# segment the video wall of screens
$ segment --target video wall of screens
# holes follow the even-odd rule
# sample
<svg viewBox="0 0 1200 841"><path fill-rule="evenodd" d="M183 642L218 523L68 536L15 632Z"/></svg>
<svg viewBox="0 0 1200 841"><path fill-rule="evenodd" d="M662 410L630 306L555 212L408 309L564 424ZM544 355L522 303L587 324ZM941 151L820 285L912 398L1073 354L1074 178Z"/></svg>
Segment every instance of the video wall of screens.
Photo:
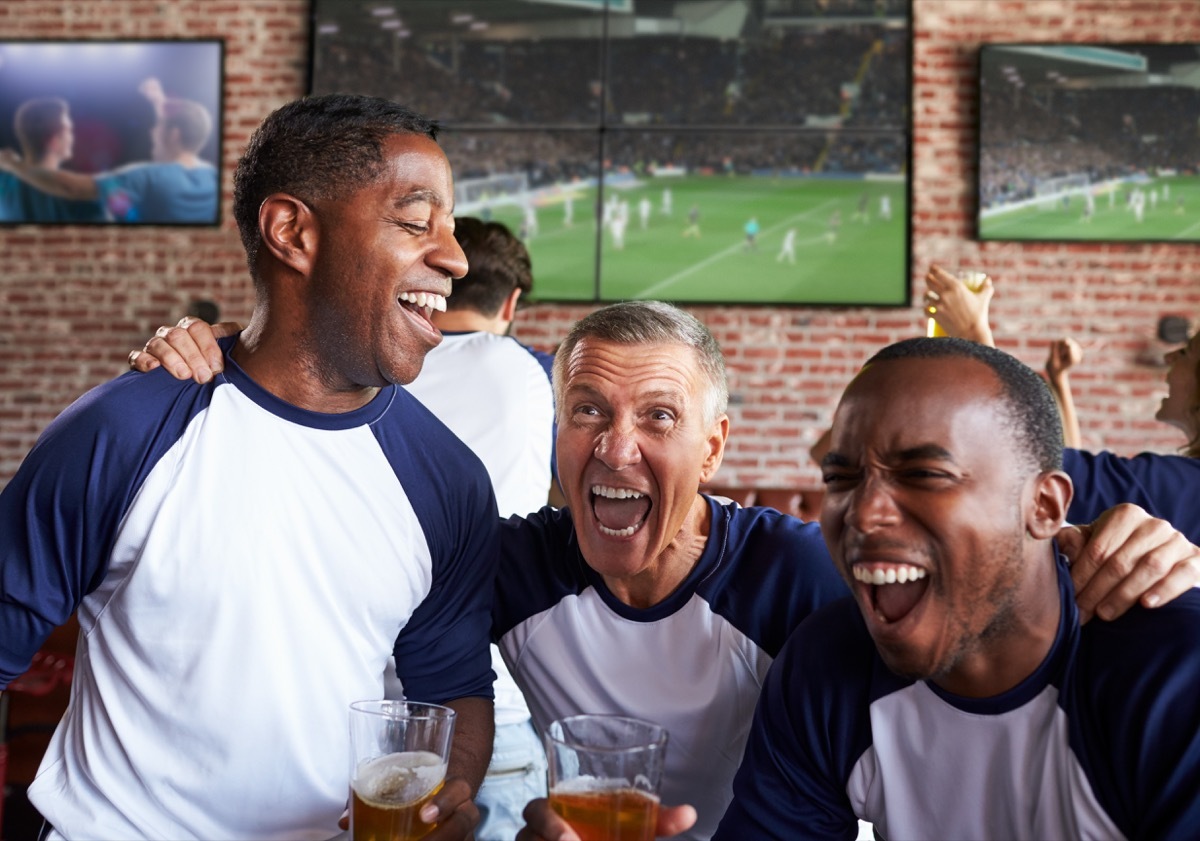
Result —
<svg viewBox="0 0 1200 841"><path fill-rule="evenodd" d="M910 12L908 0L729 0L699 3L651 0L313 0L311 91L369 93L404 103L442 123L441 141L456 174L456 213L500 220L525 240L533 259L537 300L591 302L653 297L676 302L904 306L909 302Z"/></svg>
<svg viewBox="0 0 1200 841"><path fill-rule="evenodd" d="M985 240L1114 241L1200 242L1200 43L1112 44L988 44L980 48L978 235Z"/></svg>
<svg viewBox="0 0 1200 841"><path fill-rule="evenodd" d="M46 173L43 181L27 181L20 169L0 170L0 224L68 224L215 225L219 222L223 41L205 40L37 41L0 41L0 148Z"/></svg>

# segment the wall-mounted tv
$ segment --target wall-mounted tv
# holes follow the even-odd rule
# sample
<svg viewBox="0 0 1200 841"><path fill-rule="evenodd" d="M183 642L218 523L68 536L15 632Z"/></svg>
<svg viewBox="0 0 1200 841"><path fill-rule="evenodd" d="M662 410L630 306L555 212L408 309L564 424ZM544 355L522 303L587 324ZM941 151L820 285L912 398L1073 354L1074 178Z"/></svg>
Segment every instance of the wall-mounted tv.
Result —
<svg viewBox="0 0 1200 841"><path fill-rule="evenodd" d="M457 213L500 220L524 238L534 261L534 299L588 302L654 297L684 303L721 303L906 306L909 300L910 8L908 0L866 0L685 3L663 0L313 0L311 92L371 93L404 103L442 123L440 139L455 172Z"/></svg>
<svg viewBox="0 0 1200 841"><path fill-rule="evenodd" d="M223 41L211 40L35 41L0 40L0 224L74 224L215 225L219 222Z"/></svg>
<svg viewBox="0 0 1200 841"><path fill-rule="evenodd" d="M1200 45L1179 43L1045 44L985 44L979 51L978 236L984 240L1120 241L1200 242Z"/></svg>

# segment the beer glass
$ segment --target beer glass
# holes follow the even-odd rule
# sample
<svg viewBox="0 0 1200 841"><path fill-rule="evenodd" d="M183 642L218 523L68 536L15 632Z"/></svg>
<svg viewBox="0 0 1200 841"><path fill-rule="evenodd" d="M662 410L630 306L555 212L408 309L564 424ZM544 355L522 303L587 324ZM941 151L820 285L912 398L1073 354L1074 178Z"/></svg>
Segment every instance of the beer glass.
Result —
<svg viewBox="0 0 1200 841"><path fill-rule="evenodd" d="M445 779L456 713L449 708L437 705L393 700L358 701L350 705L351 781L350 829L353 841L414 841L429 833L435 825L422 822L418 813L442 786Z"/></svg>
<svg viewBox="0 0 1200 841"><path fill-rule="evenodd" d="M977 293L982 289L987 276L984 272L968 270L961 270L956 273L957 278L973 293ZM927 337L943 337L947 335L934 318L930 317L927 322Z"/></svg>
<svg viewBox="0 0 1200 841"><path fill-rule="evenodd" d="M584 841L653 841L659 805L659 791L667 741L667 731L659 725L633 718L613 715L577 715L554 721L546 733L550 805Z"/></svg>

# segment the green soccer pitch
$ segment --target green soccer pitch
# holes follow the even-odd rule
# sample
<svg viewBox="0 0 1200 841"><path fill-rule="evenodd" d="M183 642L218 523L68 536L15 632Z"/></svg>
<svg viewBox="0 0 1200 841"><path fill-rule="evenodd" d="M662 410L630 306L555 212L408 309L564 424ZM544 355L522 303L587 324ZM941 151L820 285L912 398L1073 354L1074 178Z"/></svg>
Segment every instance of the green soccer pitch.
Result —
<svg viewBox="0 0 1200 841"><path fill-rule="evenodd" d="M1065 206L1061 201L996 214L980 220L979 233L981 239L995 240L1106 241L1200 241L1200 178L1193 176L1157 177L1139 184L1130 182L1119 185L1115 191L1094 196L1094 212L1090 220L1085 218L1085 199L1079 195L1073 195ZM1142 222L1138 222L1132 209L1126 206L1127 196L1135 186L1147 193ZM1158 201L1152 205L1150 197L1151 191L1157 191Z"/></svg>
<svg viewBox="0 0 1200 841"><path fill-rule="evenodd" d="M630 205L624 248L617 249L607 226L601 233L600 289L596 290L596 190L583 187L574 193L572 226L564 225L565 205L560 197L537 204L537 231L525 238L534 265L534 300L572 301L648 299L698 303L708 302L878 305L908 304L907 201L903 182L716 175L662 178L627 182L608 189ZM519 233L523 216L519 207L498 206L491 216ZM747 245L743 226L754 216L761 227L753 249ZM691 206L699 210L699 236L684 236ZM644 196L653 207L646 228L642 228L637 206ZM782 251L787 230L794 229L794 263ZM672 192L672 212L666 216L661 206L664 187ZM890 198L890 220L881 218L881 196ZM864 194L867 219L857 213Z"/></svg>

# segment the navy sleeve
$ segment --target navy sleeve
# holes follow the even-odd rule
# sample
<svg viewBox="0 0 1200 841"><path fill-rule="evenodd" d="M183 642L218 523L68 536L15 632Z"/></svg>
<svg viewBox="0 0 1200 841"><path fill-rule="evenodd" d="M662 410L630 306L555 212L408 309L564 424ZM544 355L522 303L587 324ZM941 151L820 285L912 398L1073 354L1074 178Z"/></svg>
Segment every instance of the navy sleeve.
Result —
<svg viewBox="0 0 1200 841"><path fill-rule="evenodd" d="M854 839L859 827L846 792L846 782L854 762L870 744L868 683L872 671L870 638L857 620L857 608L849 598L818 612L799 626L769 670L756 710L743 760L733 783L733 799L712 841L743 841L750 838L801 841L808 839Z"/></svg>
<svg viewBox="0 0 1200 841"><path fill-rule="evenodd" d="M397 400L405 402L412 416L399 447L394 440L389 446L405 454L405 462L393 464L424 530L432 554L434 581L430 592L398 636L394 650L397 672L408 699L438 703L462 697L493 697L489 633L493 590L499 555L499 515L491 482L481 461L412 396L398 388Z"/></svg>
<svg viewBox="0 0 1200 841"><path fill-rule="evenodd" d="M556 605L563 596L578 593L588 585L583 558L579 552L569 508L557 509L547 506L540 511L523 517L513 515L501 525L501 560L496 585L492 630L493 640L498 640L514 627L529 617Z"/></svg>
<svg viewBox="0 0 1200 841"><path fill-rule="evenodd" d="M552 376L554 355L525 346L542 367L551 383L553 390L553 381ZM557 428L557 411L555 411L552 429L551 466L551 473L552 481L558 483L556 452Z"/></svg>
<svg viewBox="0 0 1200 841"><path fill-rule="evenodd" d="M776 656L795 628L816 609L848 595L849 591L834 565L818 526L764 507L739 508L735 505L718 505L710 498L714 518L728 517L722 568L700 587L701 594L711 602L713 609L744 632L772 657Z"/></svg>
<svg viewBox="0 0 1200 841"><path fill-rule="evenodd" d="M146 374L130 373L90 391L66 409L46 429L0 496L0 687L22 674L49 633L67 620L85 596L101 583L122 517L147 474L195 413L207 406L214 387L178 382L163 371Z"/></svg>
<svg viewBox="0 0 1200 841"><path fill-rule="evenodd" d="M1068 708L1078 705L1089 710L1087 715L1072 715L1071 745L1087 771L1097 796L1127 838L1194 839L1200 826L1200 690L1200 592L1194 590L1152 611L1137 606L1114 622L1093 622L1084 627L1077 661L1079 697L1066 700Z"/></svg>
<svg viewBox="0 0 1200 841"><path fill-rule="evenodd" d="M1067 518L1073 523L1090 523L1106 510L1119 503L1130 502L1139 505L1152 515L1168 521L1194 543L1200 543L1200 506L1196 502L1200 497L1200 459L1179 456L1143 453L1131 458L1120 457L1110 452L1093 453L1069 449L1064 451L1064 469L1070 476L1074 485L1074 494Z"/></svg>

